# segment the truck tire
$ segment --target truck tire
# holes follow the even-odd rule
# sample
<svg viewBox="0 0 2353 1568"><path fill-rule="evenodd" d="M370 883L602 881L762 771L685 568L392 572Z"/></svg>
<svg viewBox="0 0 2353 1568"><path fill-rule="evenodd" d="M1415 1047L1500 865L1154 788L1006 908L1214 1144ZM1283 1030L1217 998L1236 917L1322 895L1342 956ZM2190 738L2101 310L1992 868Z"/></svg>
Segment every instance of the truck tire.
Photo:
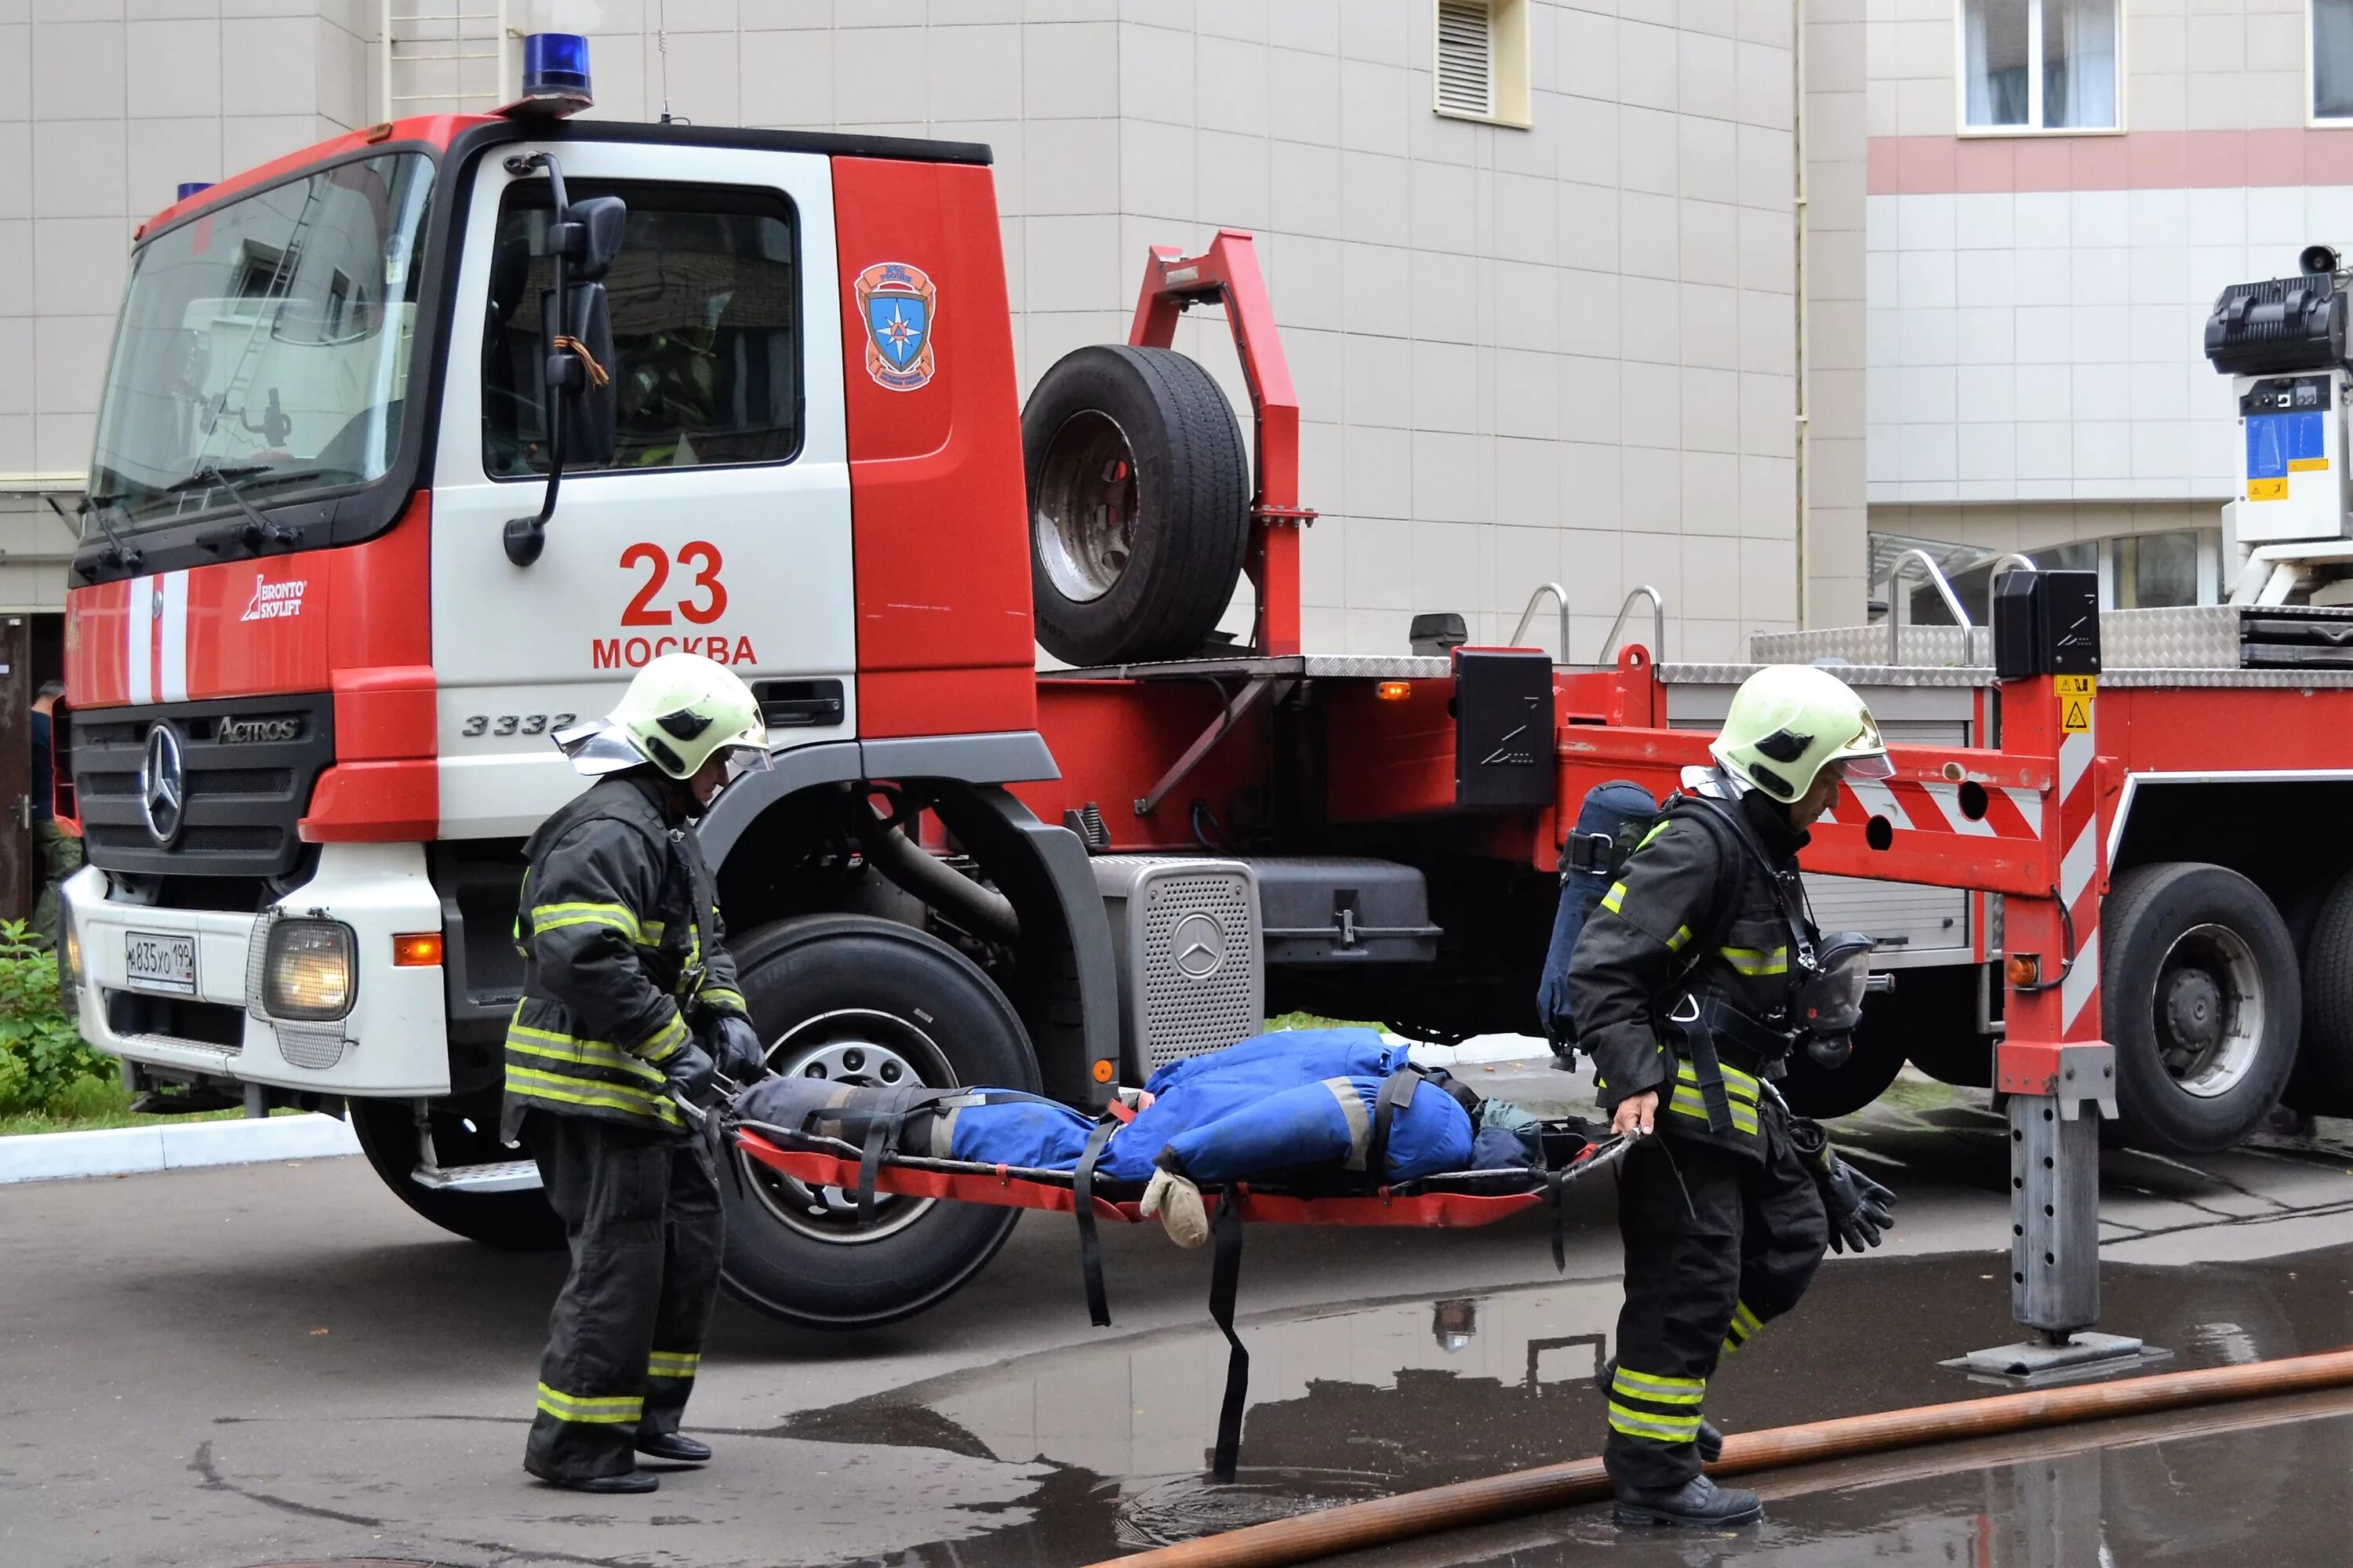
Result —
<svg viewBox="0 0 2353 1568"><path fill-rule="evenodd" d="M1237 420L1223 393L1198 363L1171 350L1097 344L1073 351L1048 370L1029 397L1022 418L1037 640L1055 658L1081 666L1184 658L1199 652L1231 600L1249 540L1250 473Z"/></svg>
<svg viewBox="0 0 2353 1568"><path fill-rule="evenodd" d="M1907 969L1898 971L1893 991L1866 998L1863 1012L1864 1031L1887 1033L1896 1039L1913 1065L1937 1082L1957 1086L1986 1088L1993 1085L1993 1036L1978 1028L1979 965L1967 963Z"/></svg>
<svg viewBox="0 0 2353 1568"><path fill-rule="evenodd" d="M733 943L744 994L776 1071L856 1084L1000 1086L1038 1091L1039 1068L1021 1021L998 988L965 957L923 931L866 916L817 915L781 920ZM883 1197L871 1229L858 1229L849 1196L836 1190L810 1191L738 1154L720 1182L729 1213L723 1280L731 1294L770 1317L798 1326L841 1330L881 1326L921 1312L960 1288L991 1258L1016 1225L1018 1209Z"/></svg>
<svg viewBox="0 0 2353 1568"><path fill-rule="evenodd" d="M1900 1032L1888 1027L1883 1010L1894 996L1872 996L1866 1002L1852 1055L1839 1068L1826 1068L1814 1062L1801 1045L1790 1053L1786 1062L1787 1073L1778 1086L1791 1110L1802 1117L1823 1120L1852 1114L1873 1103L1895 1081L1906 1060Z"/></svg>
<svg viewBox="0 0 2353 1568"><path fill-rule="evenodd" d="M425 1188L411 1180L419 1154L411 1101L394 1099L361 1099L348 1103L353 1130L368 1161L384 1183L414 1212L442 1229L501 1251L554 1251L565 1245L565 1227L540 1191L471 1193ZM497 1142L498 1102L494 1094L485 1103L461 1106L435 1101L429 1110L437 1157L444 1167L512 1160L519 1155Z"/></svg>
<svg viewBox="0 0 2353 1568"><path fill-rule="evenodd" d="M2168 862L2137 867L2117 875L2105 902L2101 934L2104 1026L2116 1051L2122 1142L2163 1152L2202 1155L2231 1148L2255 1130L2276 1103L2294 1065L2302 1012L2297 961L2287 927L2263 891L2244 876L2221 865Z"/></svg>
<svg viewBox="0 0 2353 1568"><path fill-rule="evenodd" d="M2320 903L2304 948L2304 1026L2295 1068L2283 1098L2291 1108L2312 1116L2353 1117L2353 873L2335 883Z"/></svg>

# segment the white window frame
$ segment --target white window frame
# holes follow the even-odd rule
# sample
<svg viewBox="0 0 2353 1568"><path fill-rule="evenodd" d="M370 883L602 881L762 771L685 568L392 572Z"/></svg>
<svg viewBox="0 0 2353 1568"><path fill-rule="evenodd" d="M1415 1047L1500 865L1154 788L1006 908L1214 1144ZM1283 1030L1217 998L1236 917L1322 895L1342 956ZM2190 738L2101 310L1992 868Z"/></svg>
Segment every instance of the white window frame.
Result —
<svg viewBox="0 0 2353 1568"><path fill-rule="evenodd" d="M1439 0L1430 0L1430 57L1428 62L1431 79L1432 112L1439 117L1513 129L1529 129L1532 125L1529 13L1531 0L1483 0L1489 12L1492 111L1478 115L1449 107L1440 101L1438 60L1440 17Z"/></svg>
<svg viewBox="0 0 2353 1568"><path fill-rule="evenodd" d="M2307 128L2325 129L2353 129L2353 115L2324 117L2317 112L2317 67L2316 43L2316 19L2314 0L2305 0L2303 10L2304 21L2303 44L2305 61L2305 88L2306 124Z"/></svg>
<svg viewBox="0 0 2353 1568"><path fill-rule="evenodd" d="M2125 134L2129 119L2128 90L2130 73L2127 53L2127 0L2114 0L2116 14L2116 123L2109 127L2046 127L2042 125L2043 92L2041 59L2042 31L2042 0L2027 0L2029 14L2028 123L2018 125L1970 125L1968 119L1968 72L1966 0L1956 0L1954 10L1954 73L1957 136L1966 138L2116 136ZM2310 51L2311 29L2308 19L2306 32L2307 56ZM2307 90L2307 110L2313 96ZM2353 121L2328 122L2353 124ZM2310 0L2306 0L2308 18Z"/></svg>

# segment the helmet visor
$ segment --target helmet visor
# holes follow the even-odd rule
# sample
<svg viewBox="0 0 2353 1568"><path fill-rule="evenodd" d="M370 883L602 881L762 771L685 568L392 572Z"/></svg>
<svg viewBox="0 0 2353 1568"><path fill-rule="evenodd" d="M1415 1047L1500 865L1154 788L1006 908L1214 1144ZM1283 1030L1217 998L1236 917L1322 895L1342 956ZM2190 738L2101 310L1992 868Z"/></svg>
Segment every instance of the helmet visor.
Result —
<svg viewBox="0 0 2353 1568"><path fill-rule="evenodd" d="M1832 754L1831 760L1842 766L1846 777L1852 779L1877 779L1893 777L1894 769L1880 732L1873 717L1866 711L1862 714L1857 733Z"/></svg>
<svg viewBox="0 0 2353 1568"><path fill-rule="evenodd" d="M763 745L735 744L723 749L726 779L731 782L747 773L772 771L773 764L771 755Z"/></svg>
<svg viewBox="0 0 2353 1568"><path fill-rule="evenodd" d="M587 720L554 732L552 738L579 773L593 778L646 764L648 760L620 726L597 720Z"/></svg>

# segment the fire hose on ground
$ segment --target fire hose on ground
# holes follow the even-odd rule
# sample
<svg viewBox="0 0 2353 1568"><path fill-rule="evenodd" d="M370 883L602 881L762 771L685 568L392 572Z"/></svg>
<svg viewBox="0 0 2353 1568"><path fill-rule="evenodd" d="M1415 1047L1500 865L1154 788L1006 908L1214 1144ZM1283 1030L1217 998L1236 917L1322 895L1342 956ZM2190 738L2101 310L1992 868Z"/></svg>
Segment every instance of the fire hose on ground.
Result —
<svg viewBox="0 0 2353 1568"><path fill-rule="evenodd" d="M2353 1348L2312 1355L1941 1404L1728 1436L1722 1458L1707 1471L1723 1478L1892 1451L2194 1407L2353 1386ZM1337 1507L1118 1558L1098 1568L1279 1568L1415 1538L1609 1498L1611 1487L1599 1458L1590 1457Z"/></svg>

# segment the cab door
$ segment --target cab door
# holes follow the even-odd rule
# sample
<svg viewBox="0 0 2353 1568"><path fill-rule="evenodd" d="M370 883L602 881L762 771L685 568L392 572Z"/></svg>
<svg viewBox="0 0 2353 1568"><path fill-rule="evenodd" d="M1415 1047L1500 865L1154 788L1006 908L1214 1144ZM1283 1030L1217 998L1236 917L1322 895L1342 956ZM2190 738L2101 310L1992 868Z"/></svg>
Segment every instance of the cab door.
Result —
<svg viewBox="0 0 2353 1568"><path fill-rule="evenodd" d="M572 198L613 194L629 206L624 246L608 277L618 439L611 461L566 467L541 557L525 568L508 561L501 538L507 519L537 513L545 489L541 302L553 280L543 244L552 207L545 174L511 175L508 157L534 150L528 143L482 160L469 201L432 484L432 606L444 838L523 834L582 786L548 736L567 721L609 711L635 670L662 652L712 656L778 699L794 724L774 733L780 744L810 744L855 736L855 620L830 169L825 155L566 141L554 145Z"/></svg>

